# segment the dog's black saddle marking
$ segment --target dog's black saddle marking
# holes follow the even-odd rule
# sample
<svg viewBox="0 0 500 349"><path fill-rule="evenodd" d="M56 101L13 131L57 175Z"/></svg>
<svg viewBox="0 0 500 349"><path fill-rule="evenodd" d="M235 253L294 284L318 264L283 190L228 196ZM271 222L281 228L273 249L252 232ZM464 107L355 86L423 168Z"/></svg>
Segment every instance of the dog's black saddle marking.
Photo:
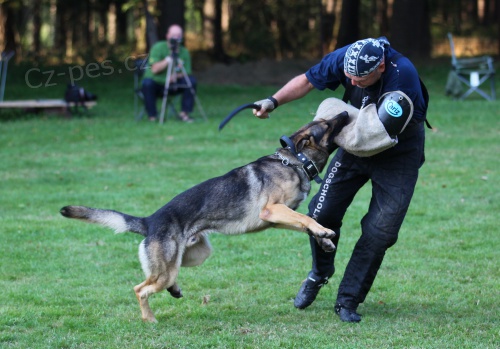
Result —
<svg viewBox="0 0 500 349"><path fill-rule="evenodd" d="M302 163L302 167L306 173L310 181L314 180L318 183L322 183L322 179L319 176L319 171L313 161L309 159L306 155L300 152L297 152L295 146L288 136L281 136L280 141L282 147L287 149Z"/></svg>

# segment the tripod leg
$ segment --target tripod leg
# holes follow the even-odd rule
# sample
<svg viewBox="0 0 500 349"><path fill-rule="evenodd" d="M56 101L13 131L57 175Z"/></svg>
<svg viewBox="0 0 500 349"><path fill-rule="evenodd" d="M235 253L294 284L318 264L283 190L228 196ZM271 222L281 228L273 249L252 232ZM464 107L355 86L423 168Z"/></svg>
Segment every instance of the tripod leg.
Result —
<svg viewBox="0 0 500 349"><path fill-rule="evenodd" d="M198 98L196 94L195 97L195 98L197 106L204 120L207 121L207 117L201 105L201 103Z"/></svg>
<svg viewBox="0 0 500 349"><path fill-rule="evenodd" d="M173 63L168 65L167 72L164 90L163 93L162 107L161 110L159 123L162 124L164 123L164 118L166 109L168 94L170 82L170 79L172 75L173 67Z"/></svg>
<svg viewBox="0 0 500 349"><path fill-rule="evenodd" d="M184 79L192 95L194 96L195 102L197 106L200 113L205 121L207 121L207 118L205 113L197 96L196 91L195 91L187 73L184 67L182 65L181 69Z"/></svg>

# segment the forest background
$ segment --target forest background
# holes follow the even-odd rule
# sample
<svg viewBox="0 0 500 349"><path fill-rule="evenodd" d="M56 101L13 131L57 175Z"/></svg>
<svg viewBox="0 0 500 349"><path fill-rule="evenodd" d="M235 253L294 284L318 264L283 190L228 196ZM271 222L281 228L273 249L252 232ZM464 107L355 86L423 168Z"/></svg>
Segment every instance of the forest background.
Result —
<svg viewBox="0 0 500 349"><path fill-rule="evenodd" d="M167 27L176 22L185 28L185 44L192 52L195 69L202 70L217 64L243 63L265 59L276 61L295 59L317 60L330 51L364 37L387 36L393 46L416 62L424 62L441 57L449 57L450 49L446 34L450 31L454 36L458 56L486 54L498 56L500 44L500 0L306 0L174 0L83 0L79 1L57 0L0 0L0 52L15 51L15 62L29 62L33 65L82 64L110 59L122 61L128 57L147 53L151 45L164 38Z"/></svg>

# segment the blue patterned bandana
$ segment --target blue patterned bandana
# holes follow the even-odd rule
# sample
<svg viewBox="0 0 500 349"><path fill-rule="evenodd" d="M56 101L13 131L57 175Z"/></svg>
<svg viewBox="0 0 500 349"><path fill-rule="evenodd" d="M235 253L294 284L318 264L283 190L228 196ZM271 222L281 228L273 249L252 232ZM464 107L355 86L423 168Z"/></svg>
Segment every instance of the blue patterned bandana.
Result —
<svg viewBox="0 0 500 349"><path fill-rule="evenodd" d="M384 47L390 45L388 41L384 36L377 39L370 38L357 41L350 46L347 51L344 58L344 71L351 75L358 77L363 77L369 74L377 68L384 58Z"/></svg>

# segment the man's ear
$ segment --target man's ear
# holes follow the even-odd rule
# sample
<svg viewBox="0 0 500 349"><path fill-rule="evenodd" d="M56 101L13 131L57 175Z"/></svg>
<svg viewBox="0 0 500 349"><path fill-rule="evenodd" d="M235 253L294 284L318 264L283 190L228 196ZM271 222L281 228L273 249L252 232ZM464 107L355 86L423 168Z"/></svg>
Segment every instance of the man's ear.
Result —
<svg viewBox="0 0 500 349"><path fill-rule="evenodd" d="M382 59L382 61L377 68L381 74L382 73L385 71L385 59Z"/></svg>

